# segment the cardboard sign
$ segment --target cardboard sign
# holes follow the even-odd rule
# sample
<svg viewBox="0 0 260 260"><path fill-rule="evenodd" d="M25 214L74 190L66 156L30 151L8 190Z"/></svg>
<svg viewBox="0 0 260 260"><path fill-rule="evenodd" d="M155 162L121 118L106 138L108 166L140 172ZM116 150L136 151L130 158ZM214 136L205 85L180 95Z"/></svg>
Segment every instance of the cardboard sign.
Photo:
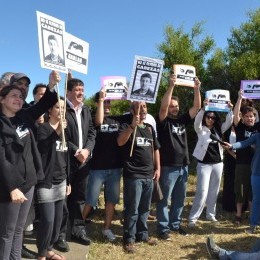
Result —
<svg viewBox="0 0 260 260"><path fill-rule="evenodd" d="M65 61L64 43L65 23L62 21L50 16L43 13L37 11L38 32L39 46L41 65L41 67L62 72L67 72Z"/></svg>
<svg viewBox="0 0 260 260"><path fill-rule="evenodd" d="M174 74L176 75L176 85L185 86L194 87L194 80L196 76L196 70L194 66L179 64L174 64L173 67Z"/></svg>
<svg viewBox="0 0 260 260"><path fill-rule="evenodd" d="M160 83L164 62L163 60L149 58L147 57L135 56L131 79L129 89L128 87L127 99L133 101L144 101L148 103L155 103Z"/></svg>
<svg viewBox="0 0 260 260"><path fill-rule="evenodd" d="M66 62L66 67L69 69L82 73L87 74L88 66L89 47L89 43L86 42L66 32L65 33L65 42Z"/></svg>
<svg viewBox="0 0 260 260"><path fill-rule="evenodd" d="M207 98L209 102L207 106L205 107L205 111L212 111L229 112L230 110L228 104L230 100L230 94L228 90L214 89L216 90L211 90L206 92L205 98Z"/></svg>
<svg viewBox="0 0 260 260"><path fill-rule="evenodd" d="M105 76L101 78L101 86L106 89L106 99L114 100L119 99L126 99L127 81L126 77L120 76Z"/></svg>
<svg viewBox="0 0 260 260"><path fill-rule="evenodd" d="M252 99L260 99L260 80L242 80L240 89L243 90L244 94L243 93L243 98Z"/></svg>

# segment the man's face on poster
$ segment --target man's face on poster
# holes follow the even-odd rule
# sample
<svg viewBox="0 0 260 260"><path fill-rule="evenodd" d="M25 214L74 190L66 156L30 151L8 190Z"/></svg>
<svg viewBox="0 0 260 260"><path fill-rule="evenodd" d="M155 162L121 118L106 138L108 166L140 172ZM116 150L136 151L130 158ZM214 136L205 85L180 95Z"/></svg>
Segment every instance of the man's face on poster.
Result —
<svg viewBox="0 0 260 260"><path fill-rule="evenodd" d="M50 51L52 56L57 57L58 55L58 46L59 48L58 43L55 39L50 39L48 43L49 43L49 45Z"/></svg>
<svg viewBox="0 0 260 260"><path fill-rule="evenodd" d="M141 88L143 91L147 91L150 87L150 85L151 81L149 77L141 77L140 82Z"/></svg>

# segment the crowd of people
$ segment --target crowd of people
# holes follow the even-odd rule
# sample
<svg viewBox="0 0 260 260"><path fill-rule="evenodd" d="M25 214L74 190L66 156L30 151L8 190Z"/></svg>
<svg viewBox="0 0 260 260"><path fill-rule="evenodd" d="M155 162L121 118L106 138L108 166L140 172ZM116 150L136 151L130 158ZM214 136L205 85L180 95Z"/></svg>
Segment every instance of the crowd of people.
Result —
<svg viewBox="0 0 260 260"><path fill-rule="evenodd" d="M33 91L34 99L29 105L25 100L29 90L30 78L22 73L3 73L0 83L0 169L0 259L4 260L25 258L42 260L49 259L55 260L66 259L65 256L55 251L66 252L70 250L67 240L68 226L72 240L83 245L90 245L92 240L85 222L97 204L102 187L104 187L105 207L105 216L102 234L108 242L113 242L118 238L111 228L115 207L119 203L121 176L123 180L123 248L126 253L136 253L136 241L156 245L161 240L169 241L173 232L187 237L188 231L181 225L188 181L190 159L189 155L187 126L194 124L194 129L197 135L197 143L192 154L197 161L197 183L195 196L188 220L188 228L196 228L199 217L206 205L206 220L217 223L216 204L223 171L230 171L234 175L228 175L228 184L223 194L231 201L223 203L223 208L232 211L236 209L235 221L236 225L241 225L243 208L246 204L250 210L250 225L247 232L254 233L260 217L259 168L259 124L256 110L251 104L244 102L240 90L235 107L229 102L230 112L226 114L226 119L223 123L218 112L205 110L208 103L206 98L201 106L200 80L196 77L194 81L194 98L192 106L180 115L179 98L173 95L176 79L174 74L169 75L169 86L162 99L159 112L154 119L148 112L146 103L142 101L132 101L126 114L114 116L110 115L111 102L106 97L105 88L95 94L96 109L94 115L84 103L84 82L69 75L67 83L67 91L65 99L56 95L55 86L60 80L59 72L51 71L48 85L41 83L36 85ZM163 197L156 202L157 239L150 239L147 222L150 212L152 196L159 182ZM38 222L36 244L39 252L35 253L23 246L23 234L33 223L36 218ZM209 238L207 245L210 254L215 256L224 252Z"/></svg>

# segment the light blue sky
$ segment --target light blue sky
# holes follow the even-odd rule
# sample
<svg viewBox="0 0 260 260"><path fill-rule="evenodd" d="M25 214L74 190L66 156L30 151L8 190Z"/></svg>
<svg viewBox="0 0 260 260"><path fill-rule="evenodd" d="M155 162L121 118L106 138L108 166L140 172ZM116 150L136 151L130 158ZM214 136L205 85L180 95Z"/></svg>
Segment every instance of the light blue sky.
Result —
<svg viewBox="0 0 260 260"><path fill-rule="evenodd" d="M231 27L238 27L247 20L247 13L260 7L260 0L199 0L195 1L189 0L184 1L164 0L157 1L153 0L97 0L93 1L85 0L76 0L72 1L64 0L1 0L0 30L0 75L6 71L25 72L31 79L30 94L27 100L32 100L31 92L36 83L48 81L49 70L41 68L39 55L36 10L65 21L66 31L90 43L88 75L73 72L73 76L82 79L85 84L85 96L89 97L100 89L100 77L117 75L126 77L130 80L131 73L135 55L158 58L157 46L163 41L164 28L168 23L176 28L182 26L187 33L196 22L205 21L205 34L213 36L218 47L226 47ZM63 73L60 86L62 94L65 76Z"/></svg>

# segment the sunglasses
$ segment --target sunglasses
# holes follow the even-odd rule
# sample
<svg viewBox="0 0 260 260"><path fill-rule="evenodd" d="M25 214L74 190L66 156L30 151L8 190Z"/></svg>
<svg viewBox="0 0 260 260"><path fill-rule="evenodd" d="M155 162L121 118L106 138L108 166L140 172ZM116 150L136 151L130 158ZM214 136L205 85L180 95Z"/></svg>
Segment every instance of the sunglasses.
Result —
<svg viewBox="0 0 260 260"><path fill-rule="evenodd" d="M214 116L206 116L207 119L216 120L216 117Z"/></svg>

